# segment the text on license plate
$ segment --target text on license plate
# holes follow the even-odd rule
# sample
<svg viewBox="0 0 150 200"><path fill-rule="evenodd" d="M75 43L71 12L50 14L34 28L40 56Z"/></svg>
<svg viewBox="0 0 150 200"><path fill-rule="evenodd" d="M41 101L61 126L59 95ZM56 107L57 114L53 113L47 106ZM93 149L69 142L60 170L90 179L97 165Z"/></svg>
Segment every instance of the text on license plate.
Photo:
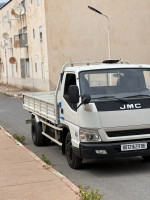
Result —
<svg viewBox="0 0 150 200"><path fill-rule="evenodd" d="M134 150L138 150L147 149L147 143L135 143L133 144L125 144L121 145L121 151L127 151Z"/></svg>

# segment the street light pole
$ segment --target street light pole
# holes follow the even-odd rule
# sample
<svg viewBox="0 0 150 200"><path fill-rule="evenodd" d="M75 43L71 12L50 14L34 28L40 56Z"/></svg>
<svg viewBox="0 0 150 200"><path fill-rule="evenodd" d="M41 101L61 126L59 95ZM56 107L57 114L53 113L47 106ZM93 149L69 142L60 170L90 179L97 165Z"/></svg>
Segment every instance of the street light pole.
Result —
<svg viewBox="0 0 150 200"><path fill-rule="evenodd" d="M90 6L88 6L88 8L97 13L103 16L107 19L108 27L108 50L109 60L111 60L111 48L110 35L110 25L108 16L103 14L103 13L96 9Z"/></svg>
<svg viewBox="0 0 150 200"><path fill-rule="evenodd" d="M110 25L108 16L107 16L103 14L102 15L107 19L108 25L108 46L109 56L109 60L111 60L111 49L110 36Z"/></svg>

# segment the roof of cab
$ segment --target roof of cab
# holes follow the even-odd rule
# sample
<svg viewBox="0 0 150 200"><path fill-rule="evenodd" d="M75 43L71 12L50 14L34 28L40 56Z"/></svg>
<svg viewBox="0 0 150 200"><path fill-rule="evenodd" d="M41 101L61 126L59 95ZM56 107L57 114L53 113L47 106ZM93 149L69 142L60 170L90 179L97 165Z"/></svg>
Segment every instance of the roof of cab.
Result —
<svg viewBox="0 0 150 200"><path fill-rule="evenodd" d="M80 66L66 67L67 68L63 71L74 72L76 72L77 73L81 71L97 70L101 69L105 70L103 69L113 69L128 68L150 68L150 65L142 64L100 64L98 65L84 65Z"/></svg>

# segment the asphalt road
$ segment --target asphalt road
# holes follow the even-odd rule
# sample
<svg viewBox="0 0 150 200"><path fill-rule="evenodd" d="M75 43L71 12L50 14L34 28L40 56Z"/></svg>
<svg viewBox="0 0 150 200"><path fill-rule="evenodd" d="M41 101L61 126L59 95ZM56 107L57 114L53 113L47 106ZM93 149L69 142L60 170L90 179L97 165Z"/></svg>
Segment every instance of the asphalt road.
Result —
<svg viewBox="0 0 150 200"><path fill-rule="evenodd" d="M102 160L96 161L94 160L84 161L82 170L74 170L69 167L66 160L65 156L61 154L61 148L54 144L50 146L44 147L35 147L32 142L30 130L30 125L26 125L25 122L26 119L30 119L30 115L27 111L22 108L22 102L21 100L6 96L0 94L0 125L5 128L8 132L12 134L16 133L19 135L24 135L26 138L25 146L33 152L40 157L44 154L51 162L53 167L58 171L70 179L74 183L77 185L88 186L95 189L98 188L100 193L104 195L103 199L106 200L150 200L150 163L144 162L140 157L130 158L125 158Z"/></svg>

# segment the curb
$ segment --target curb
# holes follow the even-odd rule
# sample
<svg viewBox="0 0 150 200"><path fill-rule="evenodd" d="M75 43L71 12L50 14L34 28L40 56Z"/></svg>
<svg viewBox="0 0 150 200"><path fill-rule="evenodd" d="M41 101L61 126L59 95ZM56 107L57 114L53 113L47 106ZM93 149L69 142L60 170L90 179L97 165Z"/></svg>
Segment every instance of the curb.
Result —
<svg viewBox="0 0 150 200"><path fill-rule="evenodd" d="M17 98L22 99L22 93L21 95L17 94L12 94L11 92L7 92L0 90L0 93L13 97Z"/></svg>
<svg viewBox="0 0 150 200"><path fill-rule="evenodd" d="M11 135L1 126L0 127L0 131L1 131L11 139L19 146L23 149L34 158L37 162L41 164L44 168L52 173L62 180L66 185L78 195L79 193L79 188L75 185L68 179L63 175L61 174L53 168L51 168L53 167L48 165L44 162L37 156L23 145L19 142Z"/></svg>

